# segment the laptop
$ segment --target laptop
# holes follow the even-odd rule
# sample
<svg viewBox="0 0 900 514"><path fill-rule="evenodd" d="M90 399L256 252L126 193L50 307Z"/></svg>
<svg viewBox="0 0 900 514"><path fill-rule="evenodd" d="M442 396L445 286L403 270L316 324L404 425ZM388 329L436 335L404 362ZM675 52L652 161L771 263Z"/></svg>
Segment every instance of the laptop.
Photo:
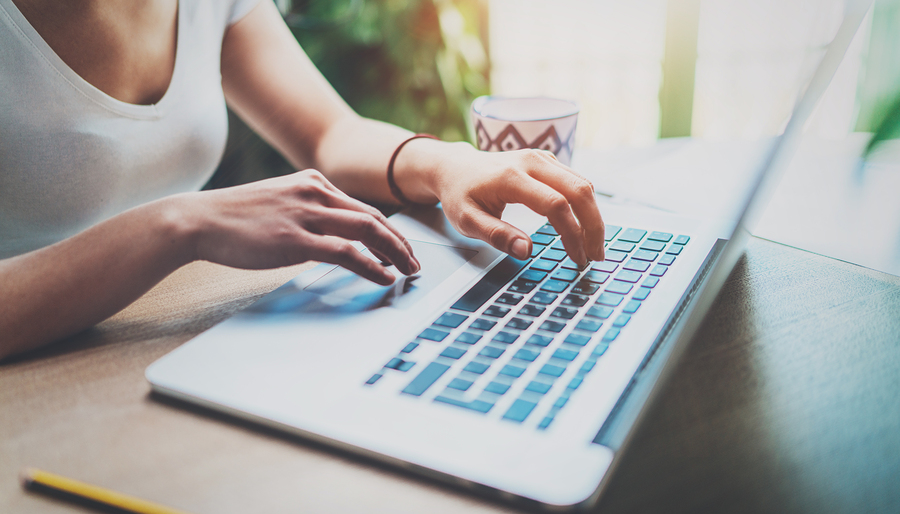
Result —
<svg viewBox="0 0 900 514"><path fill-rule="evenodd" d="M834 74L870 3L864 1L847 4L844 20L822 58L786 128L744 194L736 213L704 220L598 199L607 227L606 260L581 268L566 257L555 230L541 217L519 206L509 206L503 218L533 235L534 250L530 259L516 260L479 241L463 237L448 224L439 207L407 210L390 219L411 242L422 267L420 273L382 288L339 267L323 264L303 273L228 320L193 339L151 365L145 375L156 392L512 501L547 507L573 508L590 506L599 498L641 417L674 366L744 248L752 223L792 154L803 127Z"/></svg>

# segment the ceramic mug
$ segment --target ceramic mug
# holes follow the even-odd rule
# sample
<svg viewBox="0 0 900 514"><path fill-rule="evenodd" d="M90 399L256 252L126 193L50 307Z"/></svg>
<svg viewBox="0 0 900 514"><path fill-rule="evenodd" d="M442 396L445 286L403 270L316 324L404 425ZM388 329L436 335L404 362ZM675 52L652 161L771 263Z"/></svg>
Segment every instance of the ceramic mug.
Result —
<svg viewBox="0 0 900 514"><path fill-rule="evenodd" d="M471 110L472 121L477 147L484 151L507 151L528 148L547 150L553 153L562 164L570 165L572 156L579 106L574 102L567 100L543 97L517 98L482 96L474 100Z"/></svg>

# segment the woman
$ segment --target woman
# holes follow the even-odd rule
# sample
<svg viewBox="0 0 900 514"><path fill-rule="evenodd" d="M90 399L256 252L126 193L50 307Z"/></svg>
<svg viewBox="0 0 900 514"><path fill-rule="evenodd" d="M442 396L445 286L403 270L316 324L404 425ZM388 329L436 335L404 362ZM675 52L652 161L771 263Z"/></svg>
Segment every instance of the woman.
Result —
<svg viewBox="0 0 900 514"><path fill-rule="evenodd" d="M542 151L484 154L465 144L416 138L401 128L359 117L345 104L312 65L269 0L0 0L0 217L0 358L31 349L89 327L122 309L177 268L197 259L250 269L281 267L311 260L337 263L379 284L391 284L394 275L350 246L355 239L408 275L420 268L406 240L377 210L356 199L390 203L441 203L449 221L464 235L482 239L520 259L531 253L528 235L498 219L507 203L522 203L547 217L560 233L568 254L579 263L603 258L603 226L590 183ZM303 172L228 189L198 192L218 163L227 135L224 101ZM393 160L393 193L385 173Z"/></svg>

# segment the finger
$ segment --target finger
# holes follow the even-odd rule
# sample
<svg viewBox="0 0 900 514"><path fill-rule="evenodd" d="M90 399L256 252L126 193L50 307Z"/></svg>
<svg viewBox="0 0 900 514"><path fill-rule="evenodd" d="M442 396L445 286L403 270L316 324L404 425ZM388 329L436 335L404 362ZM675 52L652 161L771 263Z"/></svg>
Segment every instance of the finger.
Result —
<svg viewBox="0 0 900 514"><path fill-rule="evenodd" d="M605 227L600 212L597 206L592 183L570 168L558 162L555 158L548 157L544 151L541 156L542 165L536 165L529 168L530 175L560 192L565 196L579 221L584 234L585 246L589 258L596 260L604 259Z"/></svg>
<svg viewBox="0 0 900 514"><path fill-rule="evenodd" d="M584 246L583 231L574 215L566 197L543 182L533 179L513 180L503 190L502 200L507 203L522 203L534 211L547 217L550 222L560 234L564 247L571 258L580 265L586 264L588 259Z"/></svg>
<svg viewBox="0 0 900 514"><path fill-rule="evenodd" d="M380 285L386 286L392 284L395 279L394 275L379 263L367 257L346 240L339 237L326 235L327 236L314 236L314 242L305 249L310 258L322 262L336 264L360 276Z"/></svg>
<svg viewBox="0 0 900 514"><path fill-rule="evenodd" d="M473 208L461 216L458 229L463 235L483 240L499 250L503 251L520 260L528 259L531 255L532 243L529 237L519 229L478 208Z"/></svg>
<svg viewBox="0 0 900 514"><path fill-rule="evenodd" d="M360 241L378 257L393 264L406 275L410 275L418 271L419 267L405 241L392 232L379 220L368 213L338 208L321 208L313 220L307 219L304 224L307 229L318 234L335 236L349 240Z"/></svg>
<svg viewBox="0 0 900 514"><path fill-rule="evenodd" d="M326 180L325 182L326 186L334 195L329 197L327 205L331 207L356 211L366 213L372 216L397 237L403 244L414 261L417 269L421 269L421 264L415 256L411 245L401 232L393 226L379 210L371 206L353 198L348 195Z"/></svg>

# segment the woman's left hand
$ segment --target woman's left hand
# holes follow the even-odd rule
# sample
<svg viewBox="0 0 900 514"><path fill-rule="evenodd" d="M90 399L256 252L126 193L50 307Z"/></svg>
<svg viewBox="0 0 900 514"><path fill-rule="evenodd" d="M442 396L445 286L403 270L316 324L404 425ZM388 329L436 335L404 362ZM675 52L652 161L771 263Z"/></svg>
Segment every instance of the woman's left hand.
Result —
<svg viewBox="0 0 900 514"><path fill-rule="evenodd" d="M591 260L604 260L604 224L597 206L591 182L558 161L552 153L540 150L527 150L493 153L479 151L464 143L454 145L432 177L432 190L441 201L445 214L455 228L463 235L484 240L493 246L519 259L530 257L532 243L528 234L499 219L507 204L520 203L545 216L559 233L566 251L573 260L582 265Z"/></svg>

